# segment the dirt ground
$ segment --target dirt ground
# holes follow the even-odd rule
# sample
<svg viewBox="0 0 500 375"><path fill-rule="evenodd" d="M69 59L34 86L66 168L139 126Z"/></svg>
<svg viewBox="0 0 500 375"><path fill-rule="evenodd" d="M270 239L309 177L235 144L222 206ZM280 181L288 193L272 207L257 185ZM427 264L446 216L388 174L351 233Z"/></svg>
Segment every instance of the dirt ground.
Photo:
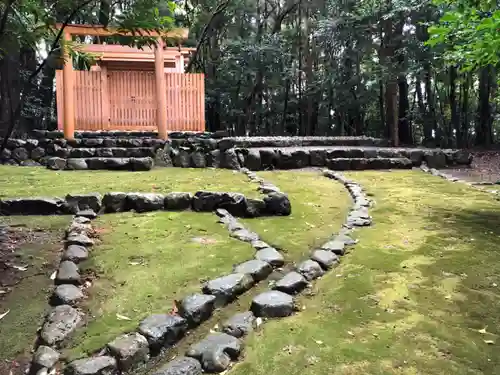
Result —
<svg viewBox="0 0 500 375"><path fill-rule="evenodd" d="M33 346L37 330L42 321L48 307L48 296L50 292L52 283L50 276L56 269L61 245L62 232L55 228L35 228L29 225L16 223L11 225L0 222L0 330L2 334L0 341L0 375L19 375L24 373L31 357L30 351Z"/></svg>
<svg viewBox="0 0 500 375"><path fill-rule="evenodd" d="M473 162L469 168L450 168L445 170L445 172L455 177L474 183L487 183L494 184L500 181L500 151L497 150L493 151L472 151L473 157Z"/></svg>

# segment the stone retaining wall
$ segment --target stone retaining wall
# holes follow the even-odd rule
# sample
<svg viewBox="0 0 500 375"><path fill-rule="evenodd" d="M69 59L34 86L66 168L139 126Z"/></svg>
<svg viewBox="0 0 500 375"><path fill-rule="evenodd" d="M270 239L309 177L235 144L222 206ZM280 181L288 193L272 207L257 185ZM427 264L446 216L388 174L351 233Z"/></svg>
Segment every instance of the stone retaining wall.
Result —
<svg viewBox="0 0 500 375"><path fill-rule="evenodd" d="M270 192L262 200L247 198L242 194L221 192L199 191L194 194L188 193L175 192L164 195L152 193L134 193L112 192L101 195L97 193L76 195L68 194L65 199L59 198L17 198L0 200L0 215L53 215L76 214L82 205L89 205L95 213L112 213L130 211L143 212L161 210L192 210L200 212L212 212L218 209L226 209L230 214L241 217L280 216L290 215L290 203L287 195L277 192Z"/></svg>
<svg viewBox="0 0 500 375"><path fill-rule="evenodd" d="M469 165L472 160L471 154L465 150L378 147L372 145L382 143L375 139L358 137L332 138L313 137L291 138L282 137L244 138L208 138L198 137L171 139L164 141L154 138L117 137L113 138L79 138L72 141L56 138L30 139L26 140L14 139L9 140L7 148L0 156L0 163L25 166L43 165L54 170L67 170L103 169L141 171L149 170L155 166L170 167L219 168L238 169L243 167L253 170L276 169L294 169L308 167L327 167L338 170L408 168L419 166L425 161L430 167L439 168L456 165ZM336 143L343 144L357 144L349 146L332 146ZM370 144L372 146L362 146L358 144ZM271 145L274 147L261 147L264 145Z"/></svg>

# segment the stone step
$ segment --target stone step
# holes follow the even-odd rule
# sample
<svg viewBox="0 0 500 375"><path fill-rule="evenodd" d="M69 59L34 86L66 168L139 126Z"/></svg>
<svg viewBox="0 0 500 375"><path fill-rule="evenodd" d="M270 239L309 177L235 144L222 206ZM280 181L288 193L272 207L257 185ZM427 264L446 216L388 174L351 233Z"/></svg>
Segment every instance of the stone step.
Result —
<svg viewBox="0 0 500 375"><path fill-rule="evenodd" d="M342 171L349 170L372 170L395 169L409 169L413 168L413 164L411 160L407 158L335 158L326 160L326 165L329 169Z"/></svg>
<svg viewBox="0 0 500 375"><path fill-rule="evenodd" d="M66 158L82 158L101 157L110 158L115 157L119 158L128 157L155 157L155 149L152 147L110 147L108 148L103 147L99 148L71 148L73 149L66 148L59 150L55 155Z"/></svg>
<svg viewBox="0 0 500 375"><path fill-rule="evenodd" d="M138 171L147 171L152 169L154 165L154 160L150 157L132 157L128 158L104 157L80 158L68 158L68 159L57 157L51 157L46 160L47 164L46 165L48 169L57 170L115 170Z"/></svg>
<svg viewBox="0 0 500 375"><path fill-rule="evenodd" d="M365 137L326 137L311 136L307 137L233 137L223 138L222 141L231 142L234 147L247 148L274 147L272 148L295 147L324 146L366 146L385 147L389 146L388 140L379 138Z"/></svg>

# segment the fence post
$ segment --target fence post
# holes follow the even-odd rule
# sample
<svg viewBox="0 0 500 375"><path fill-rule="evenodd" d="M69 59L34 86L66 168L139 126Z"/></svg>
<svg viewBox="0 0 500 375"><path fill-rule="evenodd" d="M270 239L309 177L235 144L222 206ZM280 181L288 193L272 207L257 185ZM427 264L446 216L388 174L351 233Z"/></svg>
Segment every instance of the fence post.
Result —
<svg viewBox="0 0 500 375"><path fill-rule="evenodd" d="M101 115L102 119L102 129L107 130L110 126L110 99L109 95L108 76L108 71L106 63L102 63L100 72L101 76L101 102L102 100L101 107L102 111Z"/></svg>
<svg viewBox="0 0 500 375"><path fill-rule="evenodd" d="M164 61L163 48L163 40L159 37L155 46L155 81L156 87L157 109L157 115L158 137L161 139L167 139L168 136L167 131L167 116L166 112L167 108L166 97Z"/></svg>
<svg viewBox="0 0 500 375"><path fill-rule="evenodd" d="M63 54L63 78L64 110L63 122L64 124L64 138L70 140L74 139L75 120L74 99L74 74L73 70L72 59L68 51L67 43L64 43ZM68 32L64 32L64 41L69 43L72 39L71 34Z"/></svg>

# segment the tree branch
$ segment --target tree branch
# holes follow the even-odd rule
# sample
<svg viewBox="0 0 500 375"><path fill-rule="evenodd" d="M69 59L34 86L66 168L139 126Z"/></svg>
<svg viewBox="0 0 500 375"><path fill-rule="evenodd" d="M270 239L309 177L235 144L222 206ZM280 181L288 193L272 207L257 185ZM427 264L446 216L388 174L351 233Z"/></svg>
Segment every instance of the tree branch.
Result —
<svg viewBox="0 0 500 375"><path fill-rule="evenodd" d="M204 27L203 29L195 51L191 57L189 62L185 70L186 73L190 72L198 57L200 50L204 43L207 37L208 32L210 29L216 17L227 9L227 8L232 0L228 0L223 3L219 4L214 12L211 17L209 21Z"/></svg>

